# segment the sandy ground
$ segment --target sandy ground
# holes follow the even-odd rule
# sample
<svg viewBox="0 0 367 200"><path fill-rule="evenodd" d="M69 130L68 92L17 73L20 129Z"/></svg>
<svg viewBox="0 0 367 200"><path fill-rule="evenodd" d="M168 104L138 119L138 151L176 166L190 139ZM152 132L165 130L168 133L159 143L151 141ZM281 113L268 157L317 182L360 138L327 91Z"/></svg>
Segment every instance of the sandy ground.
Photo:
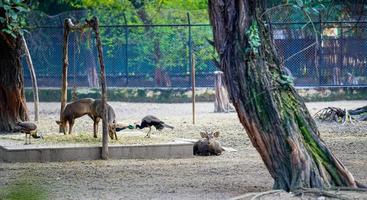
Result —
<svg viewBox="0 0 367 200"><path fill-rule="evenodd" d="M125 123L132 123L139 120L147 114L152 114L157 116L167 123L175 126L174 131L166 130L159 132L154 132L155 136L159 135L183 138L199 138L199 131L221 131L221 143L225 146L235 148L238 152L225 152L222 156L208 157L196 157L188 159L154 160L123 160L40 163L0 163L0 193L0 200L15 187L25 182L35 187L34 191L43 192L47 199L228 199L245 193L266 191L272 188L273 181L256 151L252 146L237 118L236 113L213 113L214 103L198 103L196 108L197 114L196 124L192 126L191 109L191 104L167 104L127 103L111 102L116 112L118 121ZM354 125L341 125L333 123L318 123L322 137L336 155L347 167L360 182L367 183L367 123L361 122ZM45 134L57 134L58 128L54 121L58 119L60 105L56 103L40 103L40 116L39 131ZM367 101L339 101L337 102L326 102L308 103L307 105L311 113L328 106L336 106L346 108L354 108L366 105ZM82 132L90 132L92 138L92 122L87 116L76 121L75 133ZM30 111L33 111L33 104L28 104ZM141 132L142 138L145 132Z"/></svg>

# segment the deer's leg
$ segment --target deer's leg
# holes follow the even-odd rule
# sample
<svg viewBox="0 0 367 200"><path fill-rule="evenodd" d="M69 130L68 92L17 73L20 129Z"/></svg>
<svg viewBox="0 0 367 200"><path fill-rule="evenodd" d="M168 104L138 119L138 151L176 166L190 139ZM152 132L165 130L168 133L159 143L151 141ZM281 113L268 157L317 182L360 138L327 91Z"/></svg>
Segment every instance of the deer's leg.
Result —
<svg viewBox="0 0 367 200"><path fill-rule="evenodd" d="M115 139L116 140L118 140L117 133L116 134L116 129L114 129L113 132Z"/></svg>
<svg viewBox="0 0 367 200"><path fill-rule="evenodd" d="M72 129L75 121L76 120L72 119L69 121L69 134L73 133L72 132Z"/></svg>
<svg viewBox="0 0 367 200"><path fill-rule="evenodd" d="M98 126L100 118L97 117L93 119L94 123L94 138L97 138Z"/></svg>
<svg viewBox="0 0 367 200"><path fill-rule="evenodd" d="M61 124L63 131L64 135L66 135L66 132L68 121L62 121Z"/></svg>

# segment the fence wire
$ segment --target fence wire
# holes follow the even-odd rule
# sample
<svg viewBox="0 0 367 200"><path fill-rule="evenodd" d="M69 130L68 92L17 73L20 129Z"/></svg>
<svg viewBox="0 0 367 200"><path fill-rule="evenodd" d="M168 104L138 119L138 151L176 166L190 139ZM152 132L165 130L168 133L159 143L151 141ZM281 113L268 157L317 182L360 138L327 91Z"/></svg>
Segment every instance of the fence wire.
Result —
<svg viewBox="0 0 367 200"><path fill-rule="evenodd" d="M121 25L101 26L101 33L106 71L106 78L108 87L160 87L189 88L191 84L191 55L195 58L196 82L196 87L214 87L214 71L218 70L216 63L218 59L213 46L209 43L212 39L212 31L209 25L169 24L171 25L131 26ZM367 71L366 54L367 50L366 29L366 22L315 22L316 32L309 28L305 28L305 23L293 23L284 22L270 24L275 44L278 51L284 62L284 66L288 68L294 77L296 86L367 86ZM60 16L55 19L44 20L43 23L49 23L53 22L50 26L38 25L30 30L26 37L35 68L39 87L61 87L62 62L63 30L60 25L66 16ZM71 33L69 39L69 64L68 77L69 87L99 87L97 52L95 48L94 35L89 31L81 33ZM25 63L25 87L31 87L31 79Z"/></svg>

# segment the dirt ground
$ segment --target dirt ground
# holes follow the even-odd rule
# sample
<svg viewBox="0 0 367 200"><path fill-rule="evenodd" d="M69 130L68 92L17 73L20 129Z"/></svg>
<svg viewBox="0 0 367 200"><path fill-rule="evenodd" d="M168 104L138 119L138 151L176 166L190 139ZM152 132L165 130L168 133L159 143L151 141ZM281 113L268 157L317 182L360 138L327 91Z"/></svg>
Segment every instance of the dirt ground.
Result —
<svg viewBox="0 0 367 200"><path fill-rule="evenodd" d="M222 156L206 157L196 157L188 159L152 160L120 160L42 163L0 163L0 199L9 197L10 193L18 194L20 186L28 185L29 190L40 194L42 198L53 199L228 199L245 193L266 191L272 189L273 181L256 151L251 144L235 113L213 113L214 103L198 103L196 108L197 114L196 124L192 126L191 109L191 104L168 104L128 103L112 102L111 106L115 109L118 121L126 123L132 123L139 120L147 114L156 115L168 124L175 126L174 130L165 130L153 133L153 137L159 135L180 138L199 138L199 131L221 131L221 142L223 146L235 148L238 152L225 152ZM347 167L360 182L367 183L367 123L361 122L354 125L341 125L334 123L318 123L321 136L336 155ZM58 128L55 122L59 114L59 103L40 103L40 115L39 132L46 134L57 134ZM367 105L367 101L338 101L336 102L316 102L307 104L311 114L322 108L329 106L336 106L346 108L354 108ZM75 135L79 132L90 132L91 138L93 129L91 120L86 117L76 120ZM33 111L33 104L28 104L29 110ZM142 138L145 132L141 132Z"/></svg>

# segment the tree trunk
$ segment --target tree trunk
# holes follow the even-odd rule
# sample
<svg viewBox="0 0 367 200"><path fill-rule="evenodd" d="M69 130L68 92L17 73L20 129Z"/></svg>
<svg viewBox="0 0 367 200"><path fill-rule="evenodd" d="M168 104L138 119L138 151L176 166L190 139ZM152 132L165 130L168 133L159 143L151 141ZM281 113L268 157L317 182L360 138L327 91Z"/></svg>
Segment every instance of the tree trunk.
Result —
<svg viewBox="0 0 367 200"><path fill-rule="evenodd" d="M28 116L26 103L24 93L24 86L23 69L21 65L20 59L22 48L21 38L18 33L16 38L14 38L10 35L0 31L0 47L1 51L0 56L0 132L5 132L11 131L14 129L16 122L20 121L24 121L28 120ZM2 25L0 25L1 30L2 29Z"/></svg>
<svg viewBox="0 0 367 200"><path fill-rule="evenodd" d="M87 73L88 83L89 87L91 87L95 88L99 87L98 76L96 68L97 68L95 61L95 58L91 48L87 48L85 52L85 63L87 70L88 75Z"/></svg>
<svg viewBox="0 0 367 200"><path fill-rule="evenodd" d="M160 63L162 54L161 52L159 36L158 38L157 36L151 28L151 26L145 26L144 28L147 34L148 39L149 37L153 42L153 57L155 65L154 78L157 87L170 87L172 86L170 78L167 72L166 73ZM145 9L145 2L143 1L130 0L130 1L135 9L137 10L137 14L142 22L146 25L151 25L153 24L152 20L149 16Z"/></svg>
<svg viewBox="0 0 367 200"><path fill-rule="evenodd" d="M231 104L230 104L227 90L224 84L223 77L223 72L219 71L216 71L214 72L215 76L215 84L214 82L215 88L215 95L214 108L214 112L230 112L234 111L234 109Z"/></svg>
<svg viewBox="0 0 367 200"><path fill-rule="evenodd" d="M213 30L215 46L220 58L220 66L225 75L226 82L230 97L236 109L240 121L244 127L253 145L259 153L274 181L274 188L289 191L302 187L311 187L324 188L336 186L343 186L358 187L352 175L334 155L320 138L318 130L302 99L296 92L281 65L270 34L265 26L259 18L264 10L263 1L247 0L231 0L227 1L219 0L209 0L209 13Z"/></svg>
<svg viewBox="0 0 367 200"><path fill-rule="evenodd" d="M105 76L105 68L103 58L103 52L99 29L99 21L97 17L93 17L88 23L92 28L95 34L97 50L98 52L98 56L100 67L100 76L102 93L101 97L102 105L102 118L103 122L102 127L102 145L101 158L106 160L109 156L108 145L108 126L109 126L108 122L107 101L107 88Z"/></svg>

